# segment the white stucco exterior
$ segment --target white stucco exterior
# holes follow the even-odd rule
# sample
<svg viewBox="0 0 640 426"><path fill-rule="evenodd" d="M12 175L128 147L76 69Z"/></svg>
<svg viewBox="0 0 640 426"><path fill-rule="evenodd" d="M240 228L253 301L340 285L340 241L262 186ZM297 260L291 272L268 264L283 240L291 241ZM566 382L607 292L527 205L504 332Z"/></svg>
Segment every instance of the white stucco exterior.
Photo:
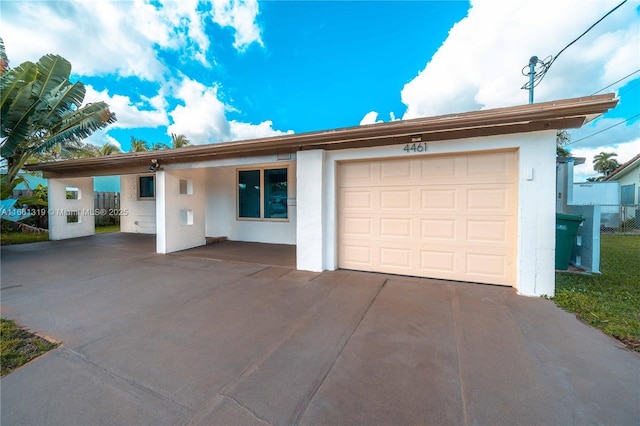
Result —
<svg viewBox="0 0 640 426"><path fill-rule="evenodd" d="M58 240L93 235L95 231L93 177L79 178L49 179L48 186L48 199L50 240ZM67 199L67 192L77 194L77 199Z"/></svg>
<svg viewBox="0 0 640 426"><path fill-rule="evenodd" d="M140 176L150 176L150 174L122 175L120 179L120 186L121 190L120 205L123 214L120 217L121 232L152 234L156 233L156 199L139 199L138 187Z"/></svg>
<svg viewBox="0 0 640 426"><path fill-rule="evenodd" d="M186 170L169 170L156 172L156 218L157 222L156 245L158 253L167 253L205 245L205 202L206 192L204 175L204 169L188 169ZM189 191L181 191L181 179L182 181L182 189L189 187Z"/></svg>
<svg viewBox="0 0 640 426"><path fill-rule="evenodd" d="M295 200L296 194L296 164L292 161L273 162L274 157L262 158L255 157L232 165L225 165L221 167L209 167L205 169L207 186L206 209L206 237L226 237L230 240L292 245L296 243L296 232L297 208ZM241 219L237 218L237 178L238 170L249 168L288 168L288 219L283 221Z"/></svg>
<svg viewBox="0 0 640 426"><path fill-rule="evenodd" d="M518 151L518 189L517 276L516 289L520 294L534 296L553 295L555 278L555 130L532 133L455 140L429 143L427 154L407 154L403 149L405 145L331 151L311 151L298 153L298 208L301 213L297 237L298 269L321 270L333 270L337 269L336 186L337 162L350 160L404 157L415 155L449 154L466 152L514 149Z"/></svg>

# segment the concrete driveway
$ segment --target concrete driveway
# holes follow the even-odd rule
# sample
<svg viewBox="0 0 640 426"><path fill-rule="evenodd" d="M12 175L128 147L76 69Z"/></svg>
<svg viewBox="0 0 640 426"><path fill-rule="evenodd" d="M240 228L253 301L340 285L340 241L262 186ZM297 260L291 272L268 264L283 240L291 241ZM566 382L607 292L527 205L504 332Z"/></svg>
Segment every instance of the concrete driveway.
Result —
<svg viewBox="0 0 640 426"><path fill-rule="evenodd" d="M280 266L203 258L188 253L154 255L152 236L112 234L64 241L2 247L2 315L63 342L61 347L1 379L1 425L35 424L193 424L216 425L273 424L509 424L594 424L637 425L640 421L640 358L597 330L583 324L545 299L521 297L509 288L345 271L311 273Z"/></svg>

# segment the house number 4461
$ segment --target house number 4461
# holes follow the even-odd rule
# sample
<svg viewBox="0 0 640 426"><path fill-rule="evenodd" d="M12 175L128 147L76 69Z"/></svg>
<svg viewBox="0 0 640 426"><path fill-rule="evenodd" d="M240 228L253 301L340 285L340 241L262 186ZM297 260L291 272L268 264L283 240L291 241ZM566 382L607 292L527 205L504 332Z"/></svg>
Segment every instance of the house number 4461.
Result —
<svg viewBox="0 0 640 426"><path fill-rule="evenodd" d="M417 153L426 152L427 150L427 144L428 143L424 142L422 143L418 143L408 144L402 149L407 153Z"/></svg>

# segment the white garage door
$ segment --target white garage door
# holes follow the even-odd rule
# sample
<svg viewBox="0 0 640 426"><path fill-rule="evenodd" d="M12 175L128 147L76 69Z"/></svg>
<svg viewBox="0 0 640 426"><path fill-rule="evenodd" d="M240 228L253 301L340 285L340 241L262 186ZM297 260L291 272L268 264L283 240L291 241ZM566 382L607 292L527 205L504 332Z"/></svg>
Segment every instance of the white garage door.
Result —
<svg viewBox="0 0 640 426"><path fill-rule="evenodd" d="M515 286L517 186L517 153L510 151L390 159L373 161L340 163L338 179L338 264L341 268L464 281L508 285Z"/></svg>

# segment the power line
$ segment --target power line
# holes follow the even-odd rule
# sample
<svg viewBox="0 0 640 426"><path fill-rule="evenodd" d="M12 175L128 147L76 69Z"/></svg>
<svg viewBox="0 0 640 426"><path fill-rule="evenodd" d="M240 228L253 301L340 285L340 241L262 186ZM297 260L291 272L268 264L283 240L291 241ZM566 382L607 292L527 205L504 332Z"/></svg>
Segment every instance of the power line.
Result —
<svg viewBox="0 0 640 426"><path fill-rule="evenodd" d="M560 55L568 48L579 40L598 24L616 10L629 0L623 0L622 2L608 12L586 30L579 36L564 47L554 56L545 57L545 61L538 61L537 65L541 65L541 69L534 73L533 86L530 81L524 84L521 89L529 90L533 87L536 87L546 74L551 66ZM528 65L523 68L522 73L526 76L530 74L524 72L530 66Z"/></svg>
<svg viewBox="0 0 640 426"><path fill-rule="evenodd" d="M622 90L617 94L620 95L621 95L629 91L639 85L640 85L640 81L637 82L623 90Z"/></svg>
<svg viewBox="0 0 640 426"><path fill-rule="evenodd" d="M597 94L622 81L639 72L640 72L640 69L638 69L636 70L624 77L599 90L598 91L593 93L592 96Z"/></svg>
<svg viewBox="0 0 640 426"><path fill-rule="evenodd" d="M559 57L561 53L563 53L566 49L572 45L585 35L599 23L625 3L628 1L624 0L592 25L578 37L566 46L557 54L555 56L552 61L552 63Z"/></svg>
<svg viewBox="0 0 640 426"><path fill-rule="evenodd" d="M566 144L565 146L571 145L601 133L615 127L631 120L635 118L640 116L640 113L615 124L599 131L592 134Z"/></svg>

